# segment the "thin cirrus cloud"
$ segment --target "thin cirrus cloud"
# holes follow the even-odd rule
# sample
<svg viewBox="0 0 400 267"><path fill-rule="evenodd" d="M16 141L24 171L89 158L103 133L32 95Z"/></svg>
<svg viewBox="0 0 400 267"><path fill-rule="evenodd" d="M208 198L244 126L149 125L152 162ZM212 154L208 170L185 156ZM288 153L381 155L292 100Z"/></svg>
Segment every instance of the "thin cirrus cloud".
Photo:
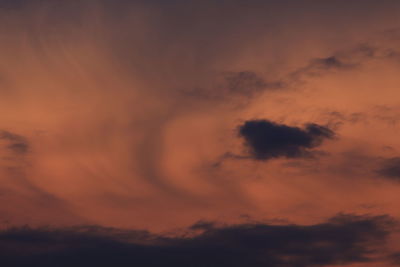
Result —
<svg viewBox="0 0 400 267"><path fill-rule="evenodd" d="M96 1L0 1L0 160L0 207L1 247L7 248L3 254L11 265L34 263L76 265L91 262L103 264L163 266L161 260L173 266L196 266L190 259L207 266L327 266L332 265L377 266L379 259L387 266L386 254L396 262L399 245L389 238L396 230L381 226L380 214L398 220L399 188L397 184L400 144L398 139L399 103L399 1L385 0L313 1L309 0L151 1L100 0ZM287 221L292 224L246 223L245 217L260 222L272 219ZM221 226L212 223L187 227L198 221L221 221ZM376 243L382 245L382 258L375 254ZM339 212L353 215L327 220ZM164 235L178 229L188 235ZM90 229L75 225L96 225Z"/></svg>

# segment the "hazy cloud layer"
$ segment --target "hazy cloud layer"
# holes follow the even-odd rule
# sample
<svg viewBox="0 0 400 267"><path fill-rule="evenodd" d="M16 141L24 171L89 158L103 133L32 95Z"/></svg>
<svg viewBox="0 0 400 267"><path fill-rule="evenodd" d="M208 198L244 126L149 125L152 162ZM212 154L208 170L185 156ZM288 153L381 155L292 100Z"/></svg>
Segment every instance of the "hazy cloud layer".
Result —
<svg viewBox="0 0 400 267"><path fill-rule="evenodd" d="M377 267L368 248L371 243L383 244L387 237L375 215L384 214L399 219L400 187L397 182L400 151L399 128L400 1L390 0L366 0L330 1L296 0L169 1L153 0L0 1L0 228L16 227L15 231L4 231L0 252L11 261L48 261L96 261L151 261L157 267L158 260L190 266L190 257L202 264L237 264L261 266L262 262L292 266L325 266L330 264ZM205 231L196 236L172 237L128 230L119 234L130 236L130 241L116 237L115 229L145 229L152 232L169 231L187 227L200 220L226 223L220 227L213 224L198 224L193 231ZM294 225L243 224L244 217L262 221L274 218ZM319 223L339 212L351 214L370 214L370 217L348 217ZM394 239L387 243L394 260L400 245ZM83 228L64 228L84 224L99 225L95 233ZM107 227L114 227L107 236Z"/></svg>

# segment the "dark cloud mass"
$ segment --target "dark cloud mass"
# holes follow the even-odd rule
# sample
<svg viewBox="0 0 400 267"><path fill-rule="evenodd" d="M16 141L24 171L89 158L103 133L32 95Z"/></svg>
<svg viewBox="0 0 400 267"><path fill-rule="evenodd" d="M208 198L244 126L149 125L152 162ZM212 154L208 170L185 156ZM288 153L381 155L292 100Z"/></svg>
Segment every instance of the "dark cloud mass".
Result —
<svg viewBox="0 0 400 267"><path fill-rule="evenodd" d="M294 158L309 155L309 150L320 145L324 139L331 138L334 136L334 132L329 129L329 128L315 124L309 124L303 129L273 122L266 120L250 120L252 121L247 121L239 127L239 135L244 138L246 144L249 148L252 155L255 159L264 160L281 157Z"/></svg>
<svg viewBox="0 0 400 267"><path fill-rule="evenodd" d="M195 228L204 231L198 235L186 235L175 237L164 237L144 231L128 231L98 227L80 227L61 229L42 229L20 228L5 230L0 233L0 254L3 266L40 266L44 267L51 266L116 266L135 266L148 267L157 266L170 267L199 266L232 267L319 266L373 261L378 244L382 247L388 235L388 231L393 225L392 219L386 216L373 217L349 215L339 215L324 223L307 226L293 225L247 224L218 227L211 223L203 223Z"/></svg>

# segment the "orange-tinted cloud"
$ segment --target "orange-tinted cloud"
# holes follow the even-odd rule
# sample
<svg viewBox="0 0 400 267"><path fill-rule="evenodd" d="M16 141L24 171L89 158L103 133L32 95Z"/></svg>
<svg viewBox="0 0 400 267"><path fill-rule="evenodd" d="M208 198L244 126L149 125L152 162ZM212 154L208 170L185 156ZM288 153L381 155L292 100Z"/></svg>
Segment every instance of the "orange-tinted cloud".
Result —
<svg viewBox="0 0 400 267"><path fill-rule="evenodd" d="M0 206L2 227L28 225L34 227L48 225L59 227L86 224L134 229L147 229L157 232L184 228L201 220L241 224L249 218L256 220L277 219L300 225L319 225L339 213L380 215L385 214L398 220L399 187L396 160L399 156L398 124L400 116L399 92L399 2L386 0L346 1L333 3L310 1L122 1L4 1L0 2L0 108ZM238 135L238 128L250 122L270 122L278 137L291 129L306 139L300 142L291 134L281 144L263 126L256 139L248 134ZM313 157L298 157L310 153Z"/></svg>

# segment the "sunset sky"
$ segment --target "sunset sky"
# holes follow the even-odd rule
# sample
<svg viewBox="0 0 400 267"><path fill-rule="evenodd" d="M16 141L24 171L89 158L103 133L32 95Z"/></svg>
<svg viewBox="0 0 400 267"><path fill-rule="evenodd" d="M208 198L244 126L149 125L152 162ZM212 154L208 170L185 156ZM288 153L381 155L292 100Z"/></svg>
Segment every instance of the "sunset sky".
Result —
<svg viewBox="0 0 400 267"><path fill-rule="evenodd" d="M0 0L0 267L301 267L400 267L400 0L49 0Z"/></svg>

